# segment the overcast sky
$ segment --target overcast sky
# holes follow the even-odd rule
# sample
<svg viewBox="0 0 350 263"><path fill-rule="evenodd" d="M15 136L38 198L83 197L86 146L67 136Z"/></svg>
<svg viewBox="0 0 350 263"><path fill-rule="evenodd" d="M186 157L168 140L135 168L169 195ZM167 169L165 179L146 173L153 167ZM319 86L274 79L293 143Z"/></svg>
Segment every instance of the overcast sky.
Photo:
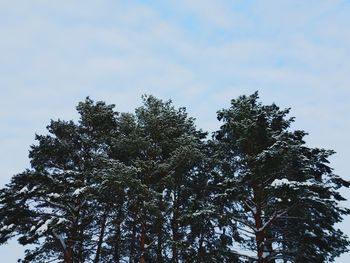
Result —
<svg viewBox="0 0 350 263"><path fill-rule="evenodd" d="M308 145L333 149L338 153L331 160L336 173L350 181L350 175L347 168L350 158L350 102L350 1L327 0L223 1L218 0L134 1L87 1L0 0L0 146L0 187L8 183L12 175L29 168L28 151L30 145L34 143L34 133L43 133L50 119L76 119L75 105L87 96L115 104L118 111L131 111L141 104L141 94L151 94L164 99L172 99L176 106L186 106L190 115L197 119L197 126L209 131L215 130L219 125L216 119L216 111L229 105L230 99L259 90L261 99L266 104L275 102L282 107L292 107L291 115L296 117L294 128L303 129L309 132ZM0 247L1 262L12 263L23 254L23 249L14 242ZM350 236L350 221L348 217L339 227ZM350 255L345 255L336 261L342 263L350 262ZM350 190L342 190L344 196L350 199ZM350 208L350 202L341 204Z"/></svg>

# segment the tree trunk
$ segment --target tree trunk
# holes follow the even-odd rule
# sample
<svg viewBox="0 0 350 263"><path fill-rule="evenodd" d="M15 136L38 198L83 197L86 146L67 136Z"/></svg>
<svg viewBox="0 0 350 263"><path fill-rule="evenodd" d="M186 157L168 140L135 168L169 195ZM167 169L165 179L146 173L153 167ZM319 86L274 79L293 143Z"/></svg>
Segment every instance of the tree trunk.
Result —
<svg viewBox="0 0 350 263"><path fill-rule="evenodd" d="M258 183L254 182L253 185L254 197L254 201L256 205L256 210L254 215L256 232L255 233L255 238L257 249L257 251L258 263L265 263L267 262L265 258L264 257L265 244L264 243L266 238L265 235L265 230L260 230L263 226L262 212L261 203L263 191Z"/></svg>
<svg viewBox="0 0 350 263"><path fill-rule="evenodd" d="M73 263L73 251L71 247L70 247L68 243L67 245L63 237L55 232L55 230L52 230L52 233L54 237L58 240L62 248L64 263Z"/></svg>
<svg viewBox="0 0 350 263"><path fill-rule="evenodd" d="M159 216L157 219L157 263L162 263L164 262L162 254L163 242L163 221L162 214L161 212ZM162 197L159 197L158 202L158 206L159 208L163 208L163 202Z"/></svg>
<svg viewBox="0 0 350 263"><path fill-rule="evenodd" d="M121 255L121 235L122 233L121 228L121 224L123 220L123 207L124 199L122 198L120 198L118 204L119 202L118 206L117 221L113 224L115 224L115 234L113 244L113 257L114 263L119 263Z"/></svg>
<svg viewBox="0 0 350 263"><path fill-rule="evenodd" d="M178 253L177 249L178 235L178 225L175 219L174 220L172 224L173 239L172 246L172 262L174 263L178 263Z"/></svg>
<svg viewBox="0 0 350 263"><path fill-rule="evenodd" d="M204 238L203 240L203 235L201 232L199 241L198 256L198 261L197 261L198 263L203 262L204 256L204 252L203 254L204 250L203 245Z"/></svg>
<svg viewBox="0 0 350 263"><path fill-rule="evenodd" d="M161 219L158 220L160 221L159 223L157 233L158 231L157 236L157 263L163 263L162 250L163 234L162 228L162 224Z"/></svg>
<svg viewBox="0 0 350 263"><path fill-rule="evenodd" d="M177 245L179 237L178 228L178 205L176 204L174 204L173 218L172 221L172 236L173 234L172 241L172 262L174 263L178 263L178 256ZM175 200L174 201L175 203Z"/></svg>
<svg viewBox="0 0 350 263"><path fill-rule="evenodd" d="M66 248L64 252L64 263L73 263L73 253L72 248Z"/></svg>
<svg viewBox="0 0 350 263"><path fill-rule="evenodd" d="M101 226L100 233L97 245L96 253L94 261L94 263L98 263L100 261L100 257L102 245L104 236L106 223L107 215L107 211L103 214L101 222Z"/></svg>
<svg viewBox="0 0 350 263"><path fill-rule="evenodd" d="M143 221L141 224L141 228L140 245L140 263L145 263L144 255L145 251L145 224Z"/></svg>
<svg viewBox="0 0 350 263"><path fill-rule="evenodd" d="M119 223L116 227L116 231L114 243L114 248L113 259L115 263L119 263L120 259L120 246L121 236L120 238L121 232L120 225Z"/></svg>
<svg viewBox="0 0 350 263"><path fill-rule="evenodd" d="M129 263L131 263L135 262L134 259L135 253L135 249L136 233L136 228L135 221L132 229L132 235L131 239L130 250Z"/></svg>

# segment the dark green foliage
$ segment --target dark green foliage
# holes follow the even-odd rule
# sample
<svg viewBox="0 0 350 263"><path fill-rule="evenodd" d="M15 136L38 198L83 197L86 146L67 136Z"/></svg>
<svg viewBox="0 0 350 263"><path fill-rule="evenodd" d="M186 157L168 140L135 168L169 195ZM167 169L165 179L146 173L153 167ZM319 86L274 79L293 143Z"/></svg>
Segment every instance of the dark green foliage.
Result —
<svg viewBox="0 0 350 263"><path fill-rule="evenodd" d="M340 187L349 187L349 183L334 174L328 164L328 157L334 152L315 148L308 148L303 140L306 132L289 130L294 118L287 118L290 109L282 110L274 104L265 106L258 102L258 93L232 100L230 108L218 112L218 118L223 124L210 141L206 139L207 133L196 129L193 118L188 117L185 108L176 109L170 101L163 101L151 96L143 96L143 106L136 109L134 113L117 113L113 106L102 102L95 102L88 98L76 107L80 116L78 122L57 120L50 123L47 135L36 135L36 144L32 146L30 152L31 168L12 177L11 181L5 188L0 190L0 245L15 236L22 245L32 244L21 262L54 262L81 263L86 262L173 263L286 262L327 262L347 251L348 241L342 232L334 227L350 210L339 207L338 202L344 200L338 191ZM247 254L242 248L252 252Z"/></svg>
<svg viewBox="0 0 350 263"><path fill-rule="evenodd" d="M241 229L241 236L246 236L245 246L256 251L257 262L270 262L279 259L294 262L325 262L332 261L334 257L347 251L348 242L341 231L334 229L334 224L341 221L343 215L349 214L349 210L339 208L337 201L343 200L337 191L342 186L348 187L349 183L332 173L332 169L328 165L328 157L334 152L321 149L307 147L303 139L306 133L302 131L289 131L293 118L287 118L290 109L281 110L274 104L266 106L258 102L258 93L248 96L241 96L236 100L232 100L230 108L218 112L218 119L224 123L215 135L215 139L213 143L217 150L219 175L217 182L221 190L217 197L220 203L224 204L224 210L228 218L225 222L226 225L235 224Z"/></svg>

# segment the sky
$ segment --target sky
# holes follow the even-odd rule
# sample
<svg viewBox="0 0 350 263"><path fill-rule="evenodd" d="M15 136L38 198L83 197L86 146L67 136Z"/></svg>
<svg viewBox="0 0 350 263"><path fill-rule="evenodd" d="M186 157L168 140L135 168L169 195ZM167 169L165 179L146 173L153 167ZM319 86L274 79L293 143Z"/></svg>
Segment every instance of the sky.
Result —
<svg viewBox="0 0 350 263"><path fill-rule="evenodd" d="M216 111L228 107L231 99L243 94L250 94L258 90L263 104L275 103L283 108L292 107L291 115L297 117L293 128L306 130L309 134L307 140L308 146L332 149L338 153L331 158L331 165L336 173L350 181L350 175L347 169L350 158L350 105L349 101L350 93L350 1L332 0L246 0L242 1L228 0L125 1L109 0L91 1L45 0L11 1L0 0L0 188L9 182L11 176L29 167L28 150L34 142L34 133L43 134L50 119L77 120L75 106L87 96L115 104L118 112L132 111L141 104L141 94L151 94L163 99L172 99L176 107L185 106L190 116L195 117L197 126L208 131L215 131L219 126L216 117ZM15 263L25 250L14 241L0 247L1 261L9 263ZM348 216L339 226L350 237L350 219ZM337 259L337 263L350 262L350 254ZM350 199L350 189L343 189L341 194ZM343 202L341 206L350 207L350 202Z"/></svg>

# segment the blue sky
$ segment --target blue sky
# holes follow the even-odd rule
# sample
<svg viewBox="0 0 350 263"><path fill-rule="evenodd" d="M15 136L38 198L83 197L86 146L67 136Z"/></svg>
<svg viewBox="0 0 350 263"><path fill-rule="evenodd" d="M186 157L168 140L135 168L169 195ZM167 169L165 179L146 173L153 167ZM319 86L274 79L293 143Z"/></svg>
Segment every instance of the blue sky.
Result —
<svg viewBox="0 0 350 263"><path fill-rule="evenodd" d="M197 125L206 130L212 131L217 128L216 111L229 105L230 99L259 90L263 103L275 102L282 107L292 107L291 115L296 116L295 128L304 129L310 133L307 139L308 145L333 149L338 153L331 160L336 173L350 180L347 165L350 159L350 124L349 120L350 104L350 64L348 60L350 56L350 1L326 0L299 0L229 1L214 0L140 1L69 1L65 0L55 1L10 1L0 0L0 89L1 93L0 114L0 187L9 181L12 175L29 167L28 156L29 146L34 143L34 133L43 133L50 119L76 119L75 105L89 95L94 99L115 103L118 111L131 111L140 104L142 94L152 94L165 99L172 98L176 106L186 106L190 115L197 118ZM24 251L13 243L0 247L1 261L13 263ZM348 217L340 227L350 236L350 221ZM350 262L350 255L345 255L336 262ZM350 199L350 190L344 190L343 194ZM341 204L350 208L350 202Z"/></svg>

